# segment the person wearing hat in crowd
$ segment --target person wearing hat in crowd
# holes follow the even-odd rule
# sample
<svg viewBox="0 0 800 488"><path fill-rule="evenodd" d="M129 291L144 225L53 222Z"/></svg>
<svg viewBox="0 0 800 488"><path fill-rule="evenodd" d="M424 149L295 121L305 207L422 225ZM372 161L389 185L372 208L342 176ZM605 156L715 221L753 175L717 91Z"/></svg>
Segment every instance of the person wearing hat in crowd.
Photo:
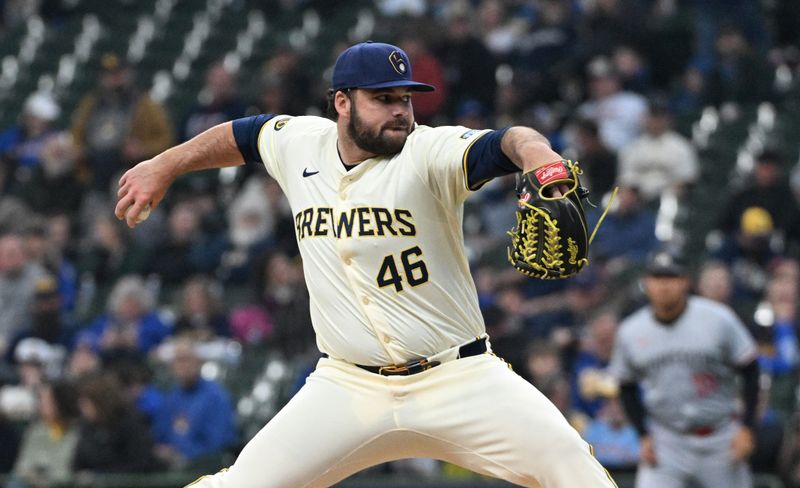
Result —
<svg viewBox="0 0 800 488"><path fill-rule="evenodd" d="M15 177L22 180L30 176L30 172L41 163L43 148L48 140L55 132L52 125L60 114L60 107L49 92L35 92L26 99L17 124L0 133L0 167L8 182ZM0 189L4 188L6 184L1 184Z"/></svg>
<svg viewBox="0 0 800 488"><path fill-rule="evenodd" d="M99 78L97 88L82 98L72 118L71 133L82 154L83 172L91 181L93 189L103 192L107 191L113 176L134 164L157 154L173 144L175 139L173 127L165 108L136 87L133 68L121 57L114 53L106 53L101 57Z"/></svg>
<svg viewBox="0 0 800 488"><path fill-rule="evenodd" d="M727 200L721 208L722 210L717 223L717 228L727 237L733 236L739 228L746 211L752 208L762 208L768 213L775 231L786 240L786 249L796 251L800 245L800 207L792 192L785 169L782 154L771 148L766 148L755 156L752 173L746 178L743 186L731 192Z"/></svg>
<svg viewBox="0 0 800 488"><path fill-rule="evenodd" d="M521 171L545 171L564 167L563 159L540 133L522 125L499 130L477 130L459 126L433 127L415 124L412 100L416 91L432 91L435 87L414 80L408 55L396 45L366 41L347 48L334 63L329 99L329 118L264 114L224 123L127 171L121 178L115 215L133 228L148 216L146 206L157 207L175 177L195 170L238 166L247 162L264 165L287 196L295 219L295 229L310 297L311 317L322 356L300 392L247 444L232 467L197 481L192 487L281 488L330 486L362 469L393 460L418 457L435 458L528 487L557 488L575 487L612 488L615 483L556 406L491 352L464 248L462 225L465 198L490 179ZM568 189L554 181L550 195L561 196Z"/></svg>
<svg viewBox="0 0 800 488"><path fill-rule="evenodd" d="M753 206L747 208L742 212L738 228L733 235L725 237L719 245L710 249L710 256L730 266L733 279L733 306L742 317L751 316L757 303L764 291L769 279L769 267L783 255L774 220L769 211L762 207Z"/></svg>
<svg viewBox="0 0 800 488"><path fill-rule="evenodd" d="M64 320L62 312L62 300L56 279L48 274L36 281L34 295L30 310L30 320L26 327L11 339L6 355L6 360L10 363L16 363L19 359L19 354L27 345L33 341L45 344L52 350L52 372L59 375L71 342L73 330Z"/></svg>
<svg viewBox="0 0 800 488"><path fill-rule="evenodd" d="M754 432L759 389L759 371L756 344L743 323L728 306L690 294L691 280L688 266L681 254L668 250L658 250L648 260L643 285L649 303L623 320L618 332L609 371L619 380L621 399L626 412L641 437L641 457L636 484L637 488L686 488L693 485L702 488L749 488L753 486L747 460L754 448ZM739 412L737 399L741 393L744 408ZM737 387L741 378L741 392Z"/></svg>

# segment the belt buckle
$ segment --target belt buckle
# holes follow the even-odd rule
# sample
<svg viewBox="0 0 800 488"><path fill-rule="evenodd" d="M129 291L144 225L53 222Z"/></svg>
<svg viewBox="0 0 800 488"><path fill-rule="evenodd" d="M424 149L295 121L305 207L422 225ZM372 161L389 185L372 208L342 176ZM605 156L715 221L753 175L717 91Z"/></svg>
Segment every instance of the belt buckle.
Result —
<svg viewBox="0 0 800 488"><path fill-rule="evenodd" d="M384 366L379 368L378 374L386 376L391 375L410 375L418 373L434 367L441 363L438 361L430 361L426 358L422 359L397 366Z"/></svg>

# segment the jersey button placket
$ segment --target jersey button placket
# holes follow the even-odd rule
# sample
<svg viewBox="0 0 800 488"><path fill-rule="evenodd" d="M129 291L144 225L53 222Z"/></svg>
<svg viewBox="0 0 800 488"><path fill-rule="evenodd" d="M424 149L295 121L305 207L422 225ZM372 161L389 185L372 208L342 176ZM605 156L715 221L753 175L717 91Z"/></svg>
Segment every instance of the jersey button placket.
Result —
<svg viewBox="0 0 800 488"><path fill-rule="evenodd" d="M341 181L338 195L341 200L346 200L348 195L347 190L352 180L352 177L344 177Z"/></svg>

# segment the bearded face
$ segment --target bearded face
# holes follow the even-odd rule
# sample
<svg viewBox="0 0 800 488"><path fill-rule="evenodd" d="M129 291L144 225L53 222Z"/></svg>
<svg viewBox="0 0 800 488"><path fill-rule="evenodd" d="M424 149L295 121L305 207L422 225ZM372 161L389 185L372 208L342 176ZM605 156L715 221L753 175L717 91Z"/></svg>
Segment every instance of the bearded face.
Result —
<svg viewBox="0 0 800 488"><path fill-rule="evenodd" d="M356 107L356 100L351 97L350 116L347 126L348 135L360 149L373 154L382 155L396 154L402 150L408 136L413 130L413 114L409 110L406 115L393 117L389 122L369 123Z"/></svg>

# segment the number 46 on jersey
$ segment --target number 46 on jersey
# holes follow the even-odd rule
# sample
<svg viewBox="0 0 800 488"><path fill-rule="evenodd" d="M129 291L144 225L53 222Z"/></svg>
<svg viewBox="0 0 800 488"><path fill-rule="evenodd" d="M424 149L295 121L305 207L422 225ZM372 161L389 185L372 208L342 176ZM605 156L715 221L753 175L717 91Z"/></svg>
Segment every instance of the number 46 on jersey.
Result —
<svg viewBox="0 0 800 488"><path fill-rule="evenodd" d="M392 254L385 256L381 264L376 280L379 287L394 286L396 292L402 292L404 287L404 282L413 287L420 285L428 281L429 277L427 267L421 257L423 255L422 251L417 245L401 252L398 259Z"/></svg>

